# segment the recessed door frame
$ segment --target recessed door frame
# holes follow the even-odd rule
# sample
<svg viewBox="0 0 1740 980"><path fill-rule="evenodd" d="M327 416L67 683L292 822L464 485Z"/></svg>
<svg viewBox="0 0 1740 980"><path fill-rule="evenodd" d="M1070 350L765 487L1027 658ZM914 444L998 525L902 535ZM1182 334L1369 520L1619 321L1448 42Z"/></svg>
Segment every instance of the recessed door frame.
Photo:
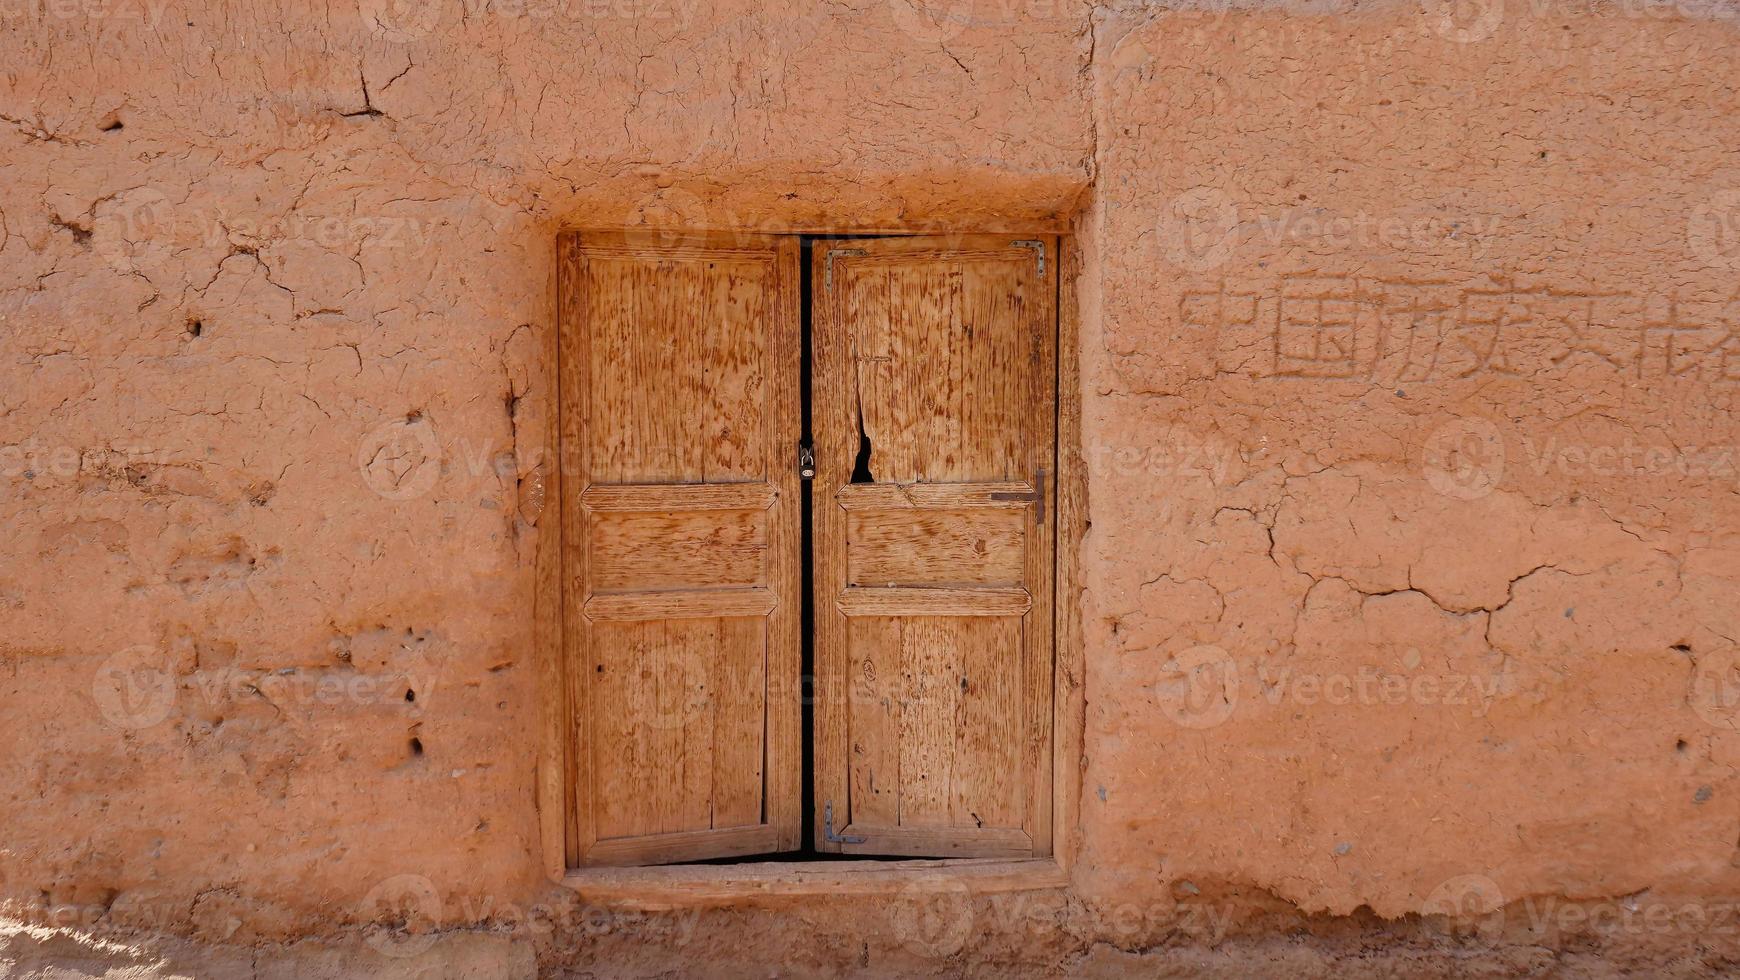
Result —
<svg viewBox="0 0 1740 980"><path fill-rule="evenodd" d="M522 463L520 518L535 537L534 635L541 720L536 782L543 869L549 879L599 895L615 894L681 903L716 900L722 894L801 896L840 892L871 894L900 889L916 875L935 873L937 860L830 862L826 882L803 869L817 866L774 862L720 866L688 865L636 868L576 868L571 849L577 838L572 816L568 734L575 709L565 683L570 666L563 630L563 534L561 506L566 447L562 432L567 409L560 397L563 375L558 328L542 331L543 370L539 376L547 421L537 460ZM959 870L975 891L1051 887L1065 883L1080 842L1078 824L1085 711L1078 552L1086 527L1086 475L1081 444L1081 390L1078 349L1082 299L1077 288L1086 261L1076 236L1057 224L988 225L996 234L1058 235L1056 311L1057 438L1054 548L1054 644L1050 781L1052 826L1049 858L974 863ZM726 229L683 229L725 236L765 235L768 231ZM552 310L561 311L558 278L553 261L549 289ZM864 228L860 235L904 235L912 229ZM792 229L793 237L838 229Z"/></svg>

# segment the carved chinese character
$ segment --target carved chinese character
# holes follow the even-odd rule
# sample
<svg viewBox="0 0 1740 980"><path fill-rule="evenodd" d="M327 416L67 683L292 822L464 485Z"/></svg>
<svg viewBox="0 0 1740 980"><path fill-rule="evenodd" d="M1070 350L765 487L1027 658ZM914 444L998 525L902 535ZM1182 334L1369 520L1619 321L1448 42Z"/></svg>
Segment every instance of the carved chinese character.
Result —
<svg viewBox="0 0 1740 980"><path fill-rule="evenodd" d="M1360 359L1360 328L1363 319L1370 326L1374 297L1362 291L1357 280L1350 277L1301 275L1284 277L1274 313L1274 373L1283 377L1353 378L1363 373Z"/></svg>

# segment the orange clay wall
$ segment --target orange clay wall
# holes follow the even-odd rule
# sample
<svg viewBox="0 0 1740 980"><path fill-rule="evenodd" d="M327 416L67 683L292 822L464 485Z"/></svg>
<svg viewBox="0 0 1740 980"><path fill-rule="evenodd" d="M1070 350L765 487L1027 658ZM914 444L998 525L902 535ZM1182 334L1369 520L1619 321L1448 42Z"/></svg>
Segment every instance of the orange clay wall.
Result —
<svg viewBox="0 0 1740 980"><path fill-rule="evenodd" d="M0 0L0 900L21 921L243 945L356 934L386 886L435 896L444 933L423 938L485 972L559 963L916 970L922 961L1121 971L1157 948L1294 934L1427 945L1485 940L1510 967L1587 931L1646 957L1685 939L1688 906L1711 921L1740 890L1740 531L1740 8L1714 1L1554 5L1543 0L1219 5L983 0L770 4L684 0L367 0L317 4ZM535 784L541 713L532 599L546 509L536 466L553 410L546 363L556 230L576 226L964 229L1053 217L1072 221L1084 253L1079 361L1090 527L1082 547L1086 717L1069 889L921 907L840 899L683 912L588 907L543 876ZM381 973L426 950L375 941Z"/></svg>

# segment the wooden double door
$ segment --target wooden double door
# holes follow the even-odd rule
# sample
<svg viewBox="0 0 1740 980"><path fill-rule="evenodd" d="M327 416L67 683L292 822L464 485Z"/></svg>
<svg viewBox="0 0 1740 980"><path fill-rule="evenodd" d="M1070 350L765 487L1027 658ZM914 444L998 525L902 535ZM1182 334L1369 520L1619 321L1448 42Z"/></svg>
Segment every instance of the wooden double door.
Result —
<svg viewBox="0 0 1740 980"><path fill-rule="evenodd" d="M710 235L652 242L622 233L575 233L561 239L564 647L570 713L568 854L571 865L650 864L801 850L824 852L876 855L1027 856L1050 854L1056 443L1056 240L990 236L802 240L787 236ZM813 466L806 534L803 482Z"/></svg>

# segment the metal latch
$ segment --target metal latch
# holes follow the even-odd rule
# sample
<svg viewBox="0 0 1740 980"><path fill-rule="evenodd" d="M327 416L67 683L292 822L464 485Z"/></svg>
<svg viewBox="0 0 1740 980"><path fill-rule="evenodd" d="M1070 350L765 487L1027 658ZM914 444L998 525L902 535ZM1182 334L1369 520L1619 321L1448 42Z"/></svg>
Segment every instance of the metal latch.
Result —
<svg viewBox="0 0 1740 980"><path fill-rule="evenodd" d="M832 800L825 802L824 813L824 839L828 842L835 843L858 844L863 843L867 840L863 836L836 834L833 828L833 813Z"/></svg>
<svg viewBox="0 0 1740 980"><path fill-rule="evenodd" d="M1032 502L1036 504L1036 523L1043 525L1045 518L1045 471L1042 467L1036 470L1034 483L1036 488L1031 493L1017 492L995 491L990 494L991 499L999 501L1019 501Z"/></svg>
<svg viewBox="0 0 1740 980"><path fill-rule="evenodd" d="M843 248L835 248L828 251L824 260L824 278L826 290L831 290L833 285L833 264L836 257L849 256L865 256L869 253L865 249Z"/></svg>
<svg viewBox="0 0 1740 980"><path fill-rule="evenodd" d="M815 461L813 446L808 442L799 442L798 447L797 465L800 477L806 480L813 479L816 474Z"/></svg>

